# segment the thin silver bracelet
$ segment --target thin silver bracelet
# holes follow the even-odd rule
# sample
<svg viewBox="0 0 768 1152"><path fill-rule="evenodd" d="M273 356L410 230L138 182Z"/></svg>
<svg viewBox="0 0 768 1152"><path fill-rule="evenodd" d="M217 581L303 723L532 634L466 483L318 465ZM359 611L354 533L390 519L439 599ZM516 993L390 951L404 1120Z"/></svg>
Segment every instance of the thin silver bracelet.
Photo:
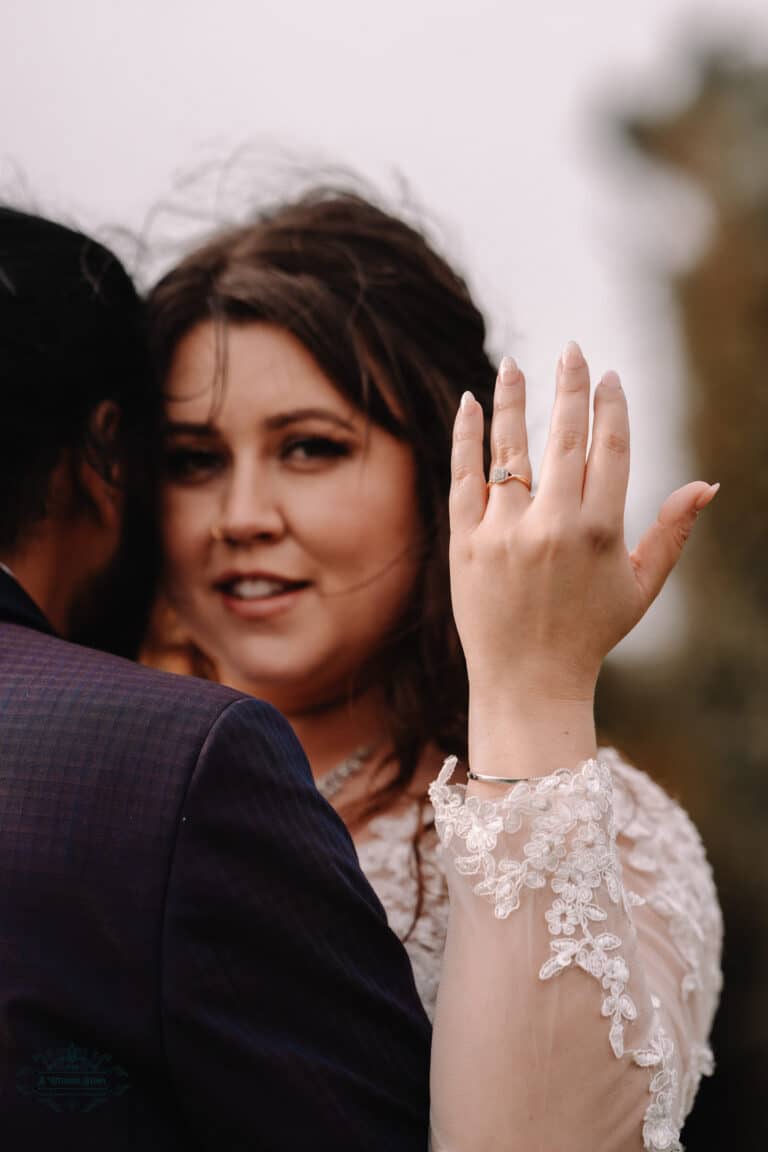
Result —
<svg viewBox="0 0 768 1152"><path fill-rule="evenodd" d="M499 777L476 773L469 769L467 772L468 779L486 783L496 783L515 784L521 782L527 782L526 778L519 779ZM536 779L534 776L529 779Z"/></svg>

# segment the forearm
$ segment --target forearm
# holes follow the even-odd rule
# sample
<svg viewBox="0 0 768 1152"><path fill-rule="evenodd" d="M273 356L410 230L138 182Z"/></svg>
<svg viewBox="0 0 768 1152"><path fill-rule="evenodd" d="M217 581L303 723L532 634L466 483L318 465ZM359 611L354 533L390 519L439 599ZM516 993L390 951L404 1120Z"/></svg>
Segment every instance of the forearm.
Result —
<svg viewBox="0 0 768 1152"><path fill-rule="evenodd" d="M654 1103L650 1093L656 1054L639 1064L632 1050L650 1051L659 1034L630 910L621 894L620 868L614 842L611 774L606 764L592 761L555 776L497 791L492 803L462 802L463 789L449 786L448 766L430 791L445 855L452 910L434 1030L432 1077L432 1123L435 1152L488 1152L524 1149L528 1152L639 1152L647 1109ZM673 1136L663 1148L680 1150Z"/></svg>

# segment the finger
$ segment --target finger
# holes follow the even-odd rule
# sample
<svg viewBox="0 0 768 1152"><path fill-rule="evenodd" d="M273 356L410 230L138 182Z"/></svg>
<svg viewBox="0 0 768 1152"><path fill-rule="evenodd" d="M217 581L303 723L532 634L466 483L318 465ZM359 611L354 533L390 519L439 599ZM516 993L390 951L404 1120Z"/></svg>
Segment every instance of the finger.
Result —
<svg viewBox="0 0 768 1152"><path fill-rule="evenodd" d="M504 467L508 472L524 477L530 483L531 475L525 414L525 378L512 357L505 357L501 363L494 394L494 408L491 429L491 469ZM530 489L518 481L509 481L503 484L494 484L490 486L489 496L496 489L505 488L504 497L506 501L517 501L523 508L530 503Z"/></svg>
<svg viewBox="0 0 768 1152"><path fill-rule="evenodd" d="M572 341L567 345L558 363L556 393L538 492L538 497L543 503L574 511L580 508L584 481L585 458L589 424L589 404L590 384L587 364L578 345Z"/></svg>
<svg viewBox="0 0 768 1152"><path fill-rule="evenodd" d="M711 485L701 482L693 482L676 491L664 502L654 525L647 531L630 557L638 580L645 593L648 605L656 598L681 555L699 512L709 504L719 490L719 484Z"/></svg>
<svg viewBox="0 0 768 1152"><path fill-rule="evenodd" d="M482 520L487 500L487 491L484 471L483 448L484 425L482 408L471 392L464 392L454 425L451 467L451 486L449 504L451 532L470 532Z"/></svg>
<svg viewBox="0 0 768 1152"><path fill-rule="evenodd" d="M607 537L622 536L627 488L629 479L630 443L630 429L626 397L616 372L609 372L604 375L595 392L594 405L594 418L591 445L587 462L582 507L586 517L595 530L604 532Z"/></svg>

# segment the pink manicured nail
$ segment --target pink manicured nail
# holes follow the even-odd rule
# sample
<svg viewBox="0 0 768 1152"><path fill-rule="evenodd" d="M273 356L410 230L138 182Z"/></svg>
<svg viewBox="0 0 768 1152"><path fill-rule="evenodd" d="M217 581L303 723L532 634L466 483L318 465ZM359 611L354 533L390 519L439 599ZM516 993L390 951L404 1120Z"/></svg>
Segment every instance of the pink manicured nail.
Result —
<svg viewBox="0 0 768 1152"><path fill-rule="evenodd" d="M574 341L568 341L563 351L561 359L564 367L572 369L578 367L583 363L584 359L580 346Z"/></svg>
<svg viewBox="0 0 768 1152"><path fill-rule="evenodd" d="M502 381L506 384L512 383L517 377L519 370L516 361L511 356L505 356L500 363L499 374Z"/></svg>
<svg viewBox="0 0 768 1152"><path fill-rule="evenodd" d="M621 383L618 374L612 370L608 370L603 376L601 382L604 387L617 389L621 387Z"/></svg>
<svg viewBox="0 0 768 1152"><path fill-rule="evenodd" d="M708 491L702 494L698 499L695 505L696 511L700 511L709 505L716 495L720 488L720 484L718 481L716 484L710 485Z"/></svg>
<svg viewBox="0 0 768 1152"><path fill-rule="evenodd" d="M468 390L463 393L460 403L460 407L462 411L466 411L470 407L471 403L475 402L475 398L472 392Z"/></svg>

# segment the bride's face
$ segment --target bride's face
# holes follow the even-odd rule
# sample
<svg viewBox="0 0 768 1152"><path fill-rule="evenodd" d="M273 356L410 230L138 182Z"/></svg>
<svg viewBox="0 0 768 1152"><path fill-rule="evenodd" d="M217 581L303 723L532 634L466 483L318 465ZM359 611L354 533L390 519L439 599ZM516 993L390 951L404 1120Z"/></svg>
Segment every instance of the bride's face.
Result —
<svg viewBox="0 0 768 1152"><path fill-rule="evenodd" d="M226 332L226 381L220 398L213 391L217 363L214 325L206 321L187 334L176 348L167 384L163 514L166 587L193 640L213 659L223 682L267 698L287 712L324 704L345 693L351 676L364 666L375 665L375 654L400 620L417 577L420 532L414 461L410 447L369 421L336 389L304 347L284 330L262 323L228 324Z"/></svg>

